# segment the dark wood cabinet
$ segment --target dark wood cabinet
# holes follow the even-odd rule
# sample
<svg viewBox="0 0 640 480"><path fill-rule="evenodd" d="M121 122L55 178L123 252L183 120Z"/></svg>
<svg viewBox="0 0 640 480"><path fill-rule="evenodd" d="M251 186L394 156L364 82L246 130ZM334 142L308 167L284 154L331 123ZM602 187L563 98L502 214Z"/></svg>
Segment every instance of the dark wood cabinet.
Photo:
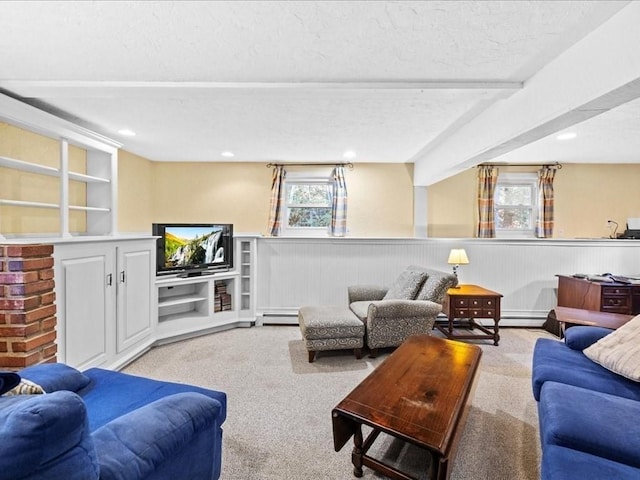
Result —
<svg viewBox="0 0 640 480"><path fill-rule="evenodd" d="M614 313L630 314L634 315L640 313L640 285L609 282L597 282L582 278L577 278L570 276L558 275L558 306Z"/></svg>

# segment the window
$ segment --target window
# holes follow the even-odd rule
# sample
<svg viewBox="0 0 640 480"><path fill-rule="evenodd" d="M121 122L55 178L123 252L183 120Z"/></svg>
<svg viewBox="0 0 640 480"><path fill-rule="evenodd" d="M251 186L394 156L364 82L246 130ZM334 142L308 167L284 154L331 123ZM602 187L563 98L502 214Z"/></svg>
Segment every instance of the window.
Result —
<svg viewBox="0 0 640 480"><path fill-rule="evenodd" d="M537 175L533 173L508 173L499 175L494 194L494 216L496 237L500 238L513 237L535 237L535 228L537 211L538 185Z"/></svg>
<svg viewBox="0 0 640 480"><path fill-rule="evenodd" d="M331 223L332 207L332 184L330 179L326 177L305 179L299 178L285 180L285 213L283 225L283 233L290 235L305 235L322 234L327 232Z"/></svg>

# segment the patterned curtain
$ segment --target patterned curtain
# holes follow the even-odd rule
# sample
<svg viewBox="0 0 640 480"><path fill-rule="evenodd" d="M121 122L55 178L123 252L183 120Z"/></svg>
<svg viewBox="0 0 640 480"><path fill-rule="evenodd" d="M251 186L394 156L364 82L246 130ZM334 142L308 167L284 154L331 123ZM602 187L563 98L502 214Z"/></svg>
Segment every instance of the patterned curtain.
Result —
<svg viewBox="0 0 640 480"><path fill-rule="evenodd" d="M495 238L494 208L494 193L498 175L498 169L491 166L478 166L478 207L479 219L477 235L478 238Z"/></svg>
<svg viewBox="0 0 640 480"><path fill-rule="evenodd" d="M269 235L278 236L280 232L281 224L282 209L284 190L284 180L286 176L286 171L282 165L274 167L272 180L269 223L268 228Z"/></svg>
<svg viewBox="0 0 640 480"><path fill-rule="evenodd" d="M554 218L554 192L553 185L556 169L552 167L544 166L538 171L538 212L535 233L538 238L551 238L553 234Z"/></svg>
<svg viewBox="0 0 640 480"><path fill-rule="evenodd" d="M342 237L346 235L347 228L346 226L347 204L347 191L344 173L344 168L341 166L337 166L333 171L332 217L331 220L330 232L331 236Z"/></svg>

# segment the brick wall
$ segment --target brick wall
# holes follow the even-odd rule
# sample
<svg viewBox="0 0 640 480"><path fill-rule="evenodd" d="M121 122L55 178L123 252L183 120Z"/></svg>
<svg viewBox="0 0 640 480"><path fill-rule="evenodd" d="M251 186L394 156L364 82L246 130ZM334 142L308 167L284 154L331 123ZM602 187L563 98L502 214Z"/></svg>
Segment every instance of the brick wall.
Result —
<svg viewBox="0 0 640 480"><path fill-rule="evenodd" d="M38 363L55 362L57 350L56 339L56 311L54 287L53 252L53 245L0 245L0 369L15 370Z"/></svg>

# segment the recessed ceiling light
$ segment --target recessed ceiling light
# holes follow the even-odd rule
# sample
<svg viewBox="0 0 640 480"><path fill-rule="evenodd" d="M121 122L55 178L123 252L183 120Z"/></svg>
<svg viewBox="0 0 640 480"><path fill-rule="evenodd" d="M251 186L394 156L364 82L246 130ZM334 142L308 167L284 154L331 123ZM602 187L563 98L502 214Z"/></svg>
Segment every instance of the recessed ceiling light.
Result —
<svg viewBox="0 0 640 480"><path fill-rule="evenodd" d="M560 134L555 137L559 140L565 140L572 139L576 138L577 134L574 132L566 132L561 134Z"/></svg>
<svg viewBox="0 0 640 480"><path fill-rule="evenodd" d="M220 154L224 157L234 157L234 153L230 151L225 151Z"/></svg>
<svg viewBox="0 0 640 480"><path fill-rule="evenodd" d="M353 151L345 151L343 155L344 158L354 158L356 157L356 153Z"/></svg>
<svg viewBox="0 0 640 480"><path fill-rule="evenodd" d="M122 130L118 130L118 133L125 136L135 136L136 134L135 132L129 129L120 129Z"/></svg>

